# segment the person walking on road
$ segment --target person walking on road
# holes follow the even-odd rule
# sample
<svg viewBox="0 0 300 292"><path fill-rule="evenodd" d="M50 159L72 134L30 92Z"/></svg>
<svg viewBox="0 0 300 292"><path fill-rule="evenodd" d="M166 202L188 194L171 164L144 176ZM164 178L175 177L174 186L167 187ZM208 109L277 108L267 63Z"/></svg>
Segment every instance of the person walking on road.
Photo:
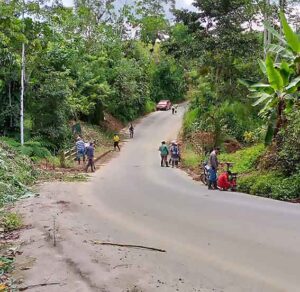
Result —
<svg viewBox="0 0 300 292"><path fill-rule="evenodd" d="M79 165L81 161L81 156L83 160L84 163L85 161L85 143L81 137L79 136L77 137L76 145L76 149L77 155L76 157L77 159Z"/></svg>
<svg viewBox="0 0 300 292"><path fill-rule="evenodd" d="M162 141L161 146L159 148L160 153L161 157L161 167L164 167L164 163L166 167L169 167L168 161L168 157L169 151L165 141Z"/></svg>
<svg viewBox="0 0 300 292"><path fill-rule="evenodd" d="M219 148L215 148L210 154L208 163L209 169L209 174L208 189L217 189L217 172L219 164L218 159L217 157L220 151L220 149Z"/></svg>
<svg viewBox="0 0 300 292"><path fill-rule="evenodd" d="M90 167L92 172L96 171L95 170L94 159L94 144L91 142L89 146L86 149L86 154L88 159L88 163L86 167L86 172L88 172L88 168Z"/></svg>
<svg viewBox="0 0 300 292"><path fill-rule="evenodd" d="M120 152L119 141L120 143L120 138L118 134L115 134L113 138L114 144L114 149L116 152L117 147Z"/></svg>

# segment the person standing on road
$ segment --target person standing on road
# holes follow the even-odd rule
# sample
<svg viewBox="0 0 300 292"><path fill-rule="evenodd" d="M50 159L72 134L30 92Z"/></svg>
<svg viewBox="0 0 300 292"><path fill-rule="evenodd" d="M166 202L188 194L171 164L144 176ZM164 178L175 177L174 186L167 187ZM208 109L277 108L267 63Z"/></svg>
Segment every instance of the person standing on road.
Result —
<svg viewBox="0 0 300 292"><path fill-rule="evenodd" d="M172 113L174 116L175 112L175 107L176 106L172 105Z"/></svg>
<svg viewBox="0 0 300 292"><path fill-rule="evenodd" d="M169 167L168 162L168 157L169 151L165 141L162 141L161 146L159 148L160 153L161 157L161 167L164 167L164 163L166 167Z"/></svg>
<svg viewBox="0 0 300 292"><path fill-rule="evenodd" d="M130 137L131 138L133 138L134 134L134 128L131 122L129 129Z"/></svg>
<svg viewBox="0 0 300 292"><path fill-rule="evenodd" d="M76 157L79 165L81 161L81 157L83 158L83 162L85 162L85 144L81 137L79 135L77 138L76 147L77 157Z"/></svg>
<svg viewBox="0 0 300 292"><path fill-rule="evenodd" d="M214 149L210 154L208 163L209 167L209 174L208 189L217 189L217 172L219 164L218 159L217 157L220 151L220 149L218 148L214 148Z"/></svg>
<svg viewBox="0 0 300 292"><path fill-rule="evenodd" d="M116 152L117 147L120 152L119 141L120 143L120 138L118 134L115 134L113 138L114 144L114 149Z"/></svg>
<svg viewBox="0 0 300 292"><path fill-rule="evenodd" d="M179 160L180 156L178 144L174 141L173 141L170 149L172 165L172 168L174 168L174 166L178 167Z"/></svg>
<svg viewBox="0 0 300 292"><path fill-rule="evenodd" d="M91 167L91 171L93 172L95 171L94 158L94 145L92 141L89 146L86 149L86 154L88 159L88 163L86 167L86 172L88 172L88 168Z"/></svg>

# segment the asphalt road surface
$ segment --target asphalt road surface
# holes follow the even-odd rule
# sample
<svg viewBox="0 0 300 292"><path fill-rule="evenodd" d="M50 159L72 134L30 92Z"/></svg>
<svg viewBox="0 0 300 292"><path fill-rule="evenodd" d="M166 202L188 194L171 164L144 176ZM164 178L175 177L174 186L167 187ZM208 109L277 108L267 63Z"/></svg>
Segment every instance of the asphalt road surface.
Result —
<svg viewBox="0 0 300 292"><path fill-rule="evenodd" d="M134 255L128 255L128 262L114 266L126 268L114 278L114 282L107 281L113 270L108 268L106 276L100 277L96 267L86 262L87 255L93 255L93 250L85 251L87 244L80 245L73 235L65 233L60 252L61 256L72 252L72 266L81 267L80 276L89 283L82 291L193 291L236 291L240 292L253 291L263 292L274 291L300 292L300 205L292 204L237 193L210 191L200 183L194 181L179 169L161 168L158 148L162 140L170 140L175 139L181 126L185 106L181 106L177 115L172 116L171 112L156 112L143 119L136 127L134 139L124 143L120 153L98 171L89 182L79 186L64 186L63 192L70 193L69 197L79 195L80 203L72 209L72 231L77 226L79 235L83 225L89 230L87 240L97 239L130 244L136 244L165 249L166 253L130 250ZM68 223L59 218L67 233ZM114 247L105 247L101 252L111 251ZM71 291L69 287L55 291ZM62 191L62 187L55 186L57 192ZM99 288L105 282L105 290ZM126 283L127 290L121 284ZM89 208L84 206L89 203Z"/></svg>

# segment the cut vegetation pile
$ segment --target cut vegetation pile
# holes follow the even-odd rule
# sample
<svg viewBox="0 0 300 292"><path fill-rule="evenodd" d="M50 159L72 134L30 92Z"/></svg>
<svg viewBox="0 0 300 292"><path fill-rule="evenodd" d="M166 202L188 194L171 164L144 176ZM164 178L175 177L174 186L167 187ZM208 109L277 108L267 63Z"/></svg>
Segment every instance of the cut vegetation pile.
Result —
<svg viewBox="0 0 300 292"><path fill-rule="evenodd" d="M6 143L0 140L0 203L0 207L7 203L16 201L21 196L25 195L28 190L26 186L31 185L36 179L36 173L34 169L32 160L27 156L14 149Z"/></svg>

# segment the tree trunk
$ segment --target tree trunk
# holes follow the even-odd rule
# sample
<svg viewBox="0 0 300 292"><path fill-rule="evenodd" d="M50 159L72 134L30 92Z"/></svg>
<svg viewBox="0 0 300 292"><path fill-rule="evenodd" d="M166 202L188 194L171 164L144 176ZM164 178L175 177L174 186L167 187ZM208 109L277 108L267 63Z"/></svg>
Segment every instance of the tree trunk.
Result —
<svg viewBox="0 0 300 292"><path fill-rule="evenodd" d="M274 133L274 139L276 138L279 132L282 128L284 126L285 120L284 115L285 103L284 99L280 99L279 104L278 102L277 113L277 119L275 128Z"/></svg>
<svg viewBox="0 0 300 292"><path fill-rule="evenodd" d="M264 32L264 55L266 59L267 49L266 51L267 46L271 43L271 32L269 32L265 27ZM264 10L266 10L263 13L264 17L264 21L266 21L270 23L269 11L270 7L270 0L265 0Z"/></svg>
<svg viewBox="0 0 300 292"><path fill-rule="evenodd" d="M9 81L8 90L9 105L10 111L10 122L9 124L11 129L13 127L13 123L12 110L12 105L11 90L11 81Z"/></svg>

